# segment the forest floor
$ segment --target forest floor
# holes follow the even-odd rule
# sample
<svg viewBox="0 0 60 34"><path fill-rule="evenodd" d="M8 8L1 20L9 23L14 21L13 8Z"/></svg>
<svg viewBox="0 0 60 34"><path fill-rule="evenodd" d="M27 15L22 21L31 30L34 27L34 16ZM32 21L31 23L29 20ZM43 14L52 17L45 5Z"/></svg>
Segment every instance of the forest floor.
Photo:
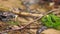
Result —
<svg viewBox="0 0 60 34"><path fill-rule="evenodd" d="M57 9L53 7L55 6L54 5L50 6L49 6L45 3L44 5L40 5L36 3L36 4L29 5L25 4L24 6L24 1L25 3L28 2L28 0L0 0L0 10L2 11L6 11L4 10L8 11L6 12L11 11L15 14L17 14L17 16L14 16L16 17L11 20L17 21L19 21L15 23L17 24L11 23L13 24L8 24L10 23L6 21L6 24L4 21L0 21L0 32L3 32L1 34L36 34L37 31L42 25L38 19L37 18L41 19L39 17L43 16L45 14L49 11L50 11L55 9ZM52 29L48 29L44 31L40 34L60 34L60 31L58 30ZM55 10L54 14L58 14L56 15L60 17L59 13L60 15L60 10ZM11 27L13 29L11 31L5 32L4 32L7 28L8 31L8 27ZM59 9L60 9L60 5L59 8L56 8ZM33 0L31 0L31 1L32 1ZM35 0L35 1L36 1L37 0ZM37 20L36 21L36 19L37 19ZM19 22L19 23L18 24L18 22ZM20 27L22 28L19 28ZM16 30L17 29L19 30Z"/></svg>

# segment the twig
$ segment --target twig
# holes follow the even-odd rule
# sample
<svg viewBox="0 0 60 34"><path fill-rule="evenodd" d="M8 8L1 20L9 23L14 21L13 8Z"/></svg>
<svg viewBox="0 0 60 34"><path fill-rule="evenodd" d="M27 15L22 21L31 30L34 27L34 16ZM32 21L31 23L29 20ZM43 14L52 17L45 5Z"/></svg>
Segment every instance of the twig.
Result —
<svg viewBox="0 0 60 34"><path fill-rule="evenodd" d="M38 17L43 14L35 14L26 12L22 12L18 10L15 9L15 10L10 11L18 15L27 16Z"/></svg>
<svg viewBox="0 0 60 34"><path fill-rule="evenodd" d="M34 13L33 15L33 13L23 12L17 10L13 10L11 11L0 11L1 12L11 12L18 15L25 16L37 17L38 17L43 14L38 14Z"/></svg>

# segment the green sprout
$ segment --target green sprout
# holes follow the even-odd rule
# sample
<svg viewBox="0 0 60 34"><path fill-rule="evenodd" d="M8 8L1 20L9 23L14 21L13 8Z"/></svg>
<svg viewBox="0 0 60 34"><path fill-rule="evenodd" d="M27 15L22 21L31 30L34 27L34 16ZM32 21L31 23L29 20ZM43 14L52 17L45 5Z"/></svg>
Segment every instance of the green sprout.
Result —
<svg viewBox="0 0 60 34"><path fill-rule="evenodd" d="M53 14L49 14L49 15L44 16L41 20L44 25L49 28L54 28L55 29L60 30L60 17L57 16Z"/></svg>

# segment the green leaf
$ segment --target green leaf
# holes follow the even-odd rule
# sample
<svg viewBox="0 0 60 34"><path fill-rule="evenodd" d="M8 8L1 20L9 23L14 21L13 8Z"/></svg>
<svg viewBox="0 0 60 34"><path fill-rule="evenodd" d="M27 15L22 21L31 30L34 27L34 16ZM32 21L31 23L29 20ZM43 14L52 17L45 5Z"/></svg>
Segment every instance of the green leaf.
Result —
<svg viewBox="0 0 60 34"><path fill-rule="evenodd" d="M57 29L59 29L60 31L60 17L57 16L53 14L48 14L50 15L44 16L41 20L42 22L45 26L50 28L51 27Z"/></svg>

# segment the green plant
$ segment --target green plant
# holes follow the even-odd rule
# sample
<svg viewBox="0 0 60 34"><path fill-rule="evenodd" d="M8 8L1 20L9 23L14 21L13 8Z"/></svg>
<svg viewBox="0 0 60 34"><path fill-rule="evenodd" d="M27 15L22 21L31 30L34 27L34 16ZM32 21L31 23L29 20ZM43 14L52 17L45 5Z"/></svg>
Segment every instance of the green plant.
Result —
<svg viewBox="0 0 60 34"><path fill-rule="evenodd" d="M8 24L11 25L19 25L21 23L18 21L9 21Z"/></svg>
<svg viewBox="0 0 60 34"><path fill-rule="evenodd" d="M49 15L44 16L41 20L44 25L49 28L52 28L60 30L60 17L57 16L53 14L49 14Z"/></svg>

